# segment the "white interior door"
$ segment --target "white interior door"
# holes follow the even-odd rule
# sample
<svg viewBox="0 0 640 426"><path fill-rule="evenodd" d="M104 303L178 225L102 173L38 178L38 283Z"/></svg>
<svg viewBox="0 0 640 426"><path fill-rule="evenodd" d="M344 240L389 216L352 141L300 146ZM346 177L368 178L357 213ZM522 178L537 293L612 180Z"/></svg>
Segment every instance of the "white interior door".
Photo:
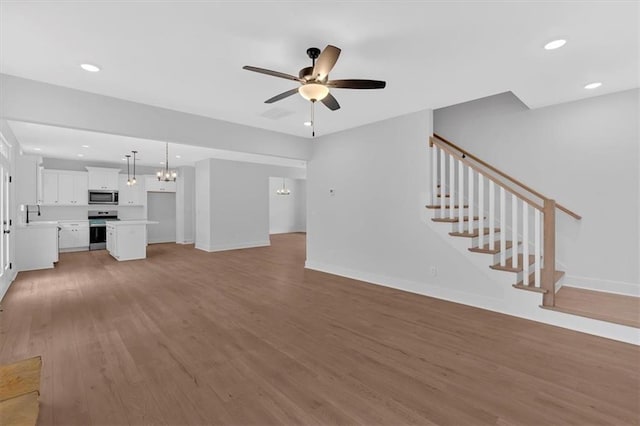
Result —
<svg viewBox="0 0 640 426"><path fill-rule="evenodd" d="M11 241L11 235L12 221L10 215L10 184L11 180L10 167L10 158L11 148L4 138L0 136L0 224L2 231L0 242L0 289L5 290L10 283L11 277L11 273L10 269L12 264Z"/></svg>

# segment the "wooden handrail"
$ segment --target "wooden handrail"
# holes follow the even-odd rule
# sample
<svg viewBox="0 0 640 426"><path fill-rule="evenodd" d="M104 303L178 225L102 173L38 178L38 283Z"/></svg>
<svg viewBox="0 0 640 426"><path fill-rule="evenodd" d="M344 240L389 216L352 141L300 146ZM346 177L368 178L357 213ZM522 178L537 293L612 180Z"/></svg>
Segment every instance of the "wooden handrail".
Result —
<svg viewBox="0 0 640 426"><path fill-rule="evenodd" d="M536 208L541 211L544 209L543 205L522 194L517 194L518 196L530 205ZM463 157L459 159L463 164L465 164L473 169L477 172L485 175L485 171L480 168L474 164L470 161ZM454 157L457 155L454 149L447 146L441 146L440 148L445 152ZM502 182L496 178L495 178L486 174L485 178L493 182L499 186L504 186Z"/></svg>
<svg viewBox="0 0 640 426"><path fill-rule="evenodd" d="M516 179L510 176L489 164L472 154L448 140L439 135L434 133L434 137L439 140L455 149L471 159L497 174L517 185L530 193L535 195L545 201L551 200L547 197ZM582 220L581 216L556 202L555 207L578 220Z"/></svg>

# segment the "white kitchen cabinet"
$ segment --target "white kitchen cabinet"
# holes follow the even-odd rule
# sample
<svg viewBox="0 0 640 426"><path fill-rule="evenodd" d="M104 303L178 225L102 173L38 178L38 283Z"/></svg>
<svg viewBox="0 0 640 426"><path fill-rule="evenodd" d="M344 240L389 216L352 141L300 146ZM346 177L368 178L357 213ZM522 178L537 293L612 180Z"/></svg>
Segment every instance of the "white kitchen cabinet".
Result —
<svg viewBox="0 0 640 426"><path fill-rule="evenodd" d="M41 203L41 188L38 184L40 169L42 158L38 156L23 154L16 155L15 180L17 186L15 193L17 205L33 205Z"/></svg>
<svg viewBox="0 0 640 426"><path fill-rule="evenodd" d="M127 185L127 175L119 175L119 206L140 206L145 205L146 198L144 190L145 179L140 179L133 185Z"/></svg>
<svg viewBox="0 0 640 426"><path fill-rule="evenodd" d="M88 190L118 190L119 184L119 177L120 169L114 169L95 167L85 167L88 171Z"/></svg>
<svg viewBox="0 0 640 426"><path fill-rule="evenodd" d="M16 235L15 242L16 254L15 258L17 271L22 271L52 268L54 267L54 263L58 261L58 222L33 222L28 224L23 224L16 227Z"/></svg>
<svg viewBox="0 0 640 426"><path fill-rule="evenodd" d="M88 205L88 193L87 172L50 170L44 170L42 173L42 193L42 204L47 205L84 206Z"/></svg>
<svg viewBox="0 0 640 426"><path fill-rule="evenodd" d="M176 192L176 182L172 181L168 182L162 181L158 181L157 177L153 176L146 176L145 183L145 188L147 192Z"/></svg>
<svg viewBox="0 0 640 426"><path fill-rule="evenodd" d="M60 228L59 237L59 251L75 251L88 250L89 246L89 222L85 220L86 221L59 221Z"/></svg>

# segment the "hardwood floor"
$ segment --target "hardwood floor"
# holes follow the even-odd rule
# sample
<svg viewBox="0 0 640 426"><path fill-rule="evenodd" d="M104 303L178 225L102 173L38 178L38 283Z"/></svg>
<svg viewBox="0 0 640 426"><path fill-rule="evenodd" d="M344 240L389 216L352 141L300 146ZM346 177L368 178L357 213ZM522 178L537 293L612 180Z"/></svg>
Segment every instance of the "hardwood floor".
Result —
<svg viewBox="0 0 640 426"><path fill-rule="evenodd" d="M104 252L65 253L54 270L21 273L4 299L0 319L0 364L42 354L40 425L213 424L243 425L290 424L444 425L525 424L640 424L640 350L634 346L478 309L304 269L305 249L304 234L273 235L271 247L215 253L200 252L191 246L164 244L149 246L149 259L118 263Z"/></svg>
<svg viewBox="0 0 640 426"><path fill-rule="evenodd" d="M633 327L640 328L640 298L636 297L601 292L567 286L565 285L556 293L555 310L629 326Z"/></svg>

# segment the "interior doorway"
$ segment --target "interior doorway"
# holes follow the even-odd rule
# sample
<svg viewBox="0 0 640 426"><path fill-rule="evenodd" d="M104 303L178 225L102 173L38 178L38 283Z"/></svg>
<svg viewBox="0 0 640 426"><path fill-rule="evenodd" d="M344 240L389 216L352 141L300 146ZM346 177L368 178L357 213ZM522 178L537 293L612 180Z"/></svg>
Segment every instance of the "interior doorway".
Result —
<svg viewBox="0 0 640 426"><path fill-rule="evenodd" d="M147 192L147 217L149 221L156 221L160 223L147 226L147 240L149 244L160 243L176 242L176 194L167 192Z"/></svg>
<svg viewBox="0 0 640 426"><path fill-rule="evenodd" d="M269 234L276 234L296 232L306 232L306 180L281 177L269 177Z"/></svg>

